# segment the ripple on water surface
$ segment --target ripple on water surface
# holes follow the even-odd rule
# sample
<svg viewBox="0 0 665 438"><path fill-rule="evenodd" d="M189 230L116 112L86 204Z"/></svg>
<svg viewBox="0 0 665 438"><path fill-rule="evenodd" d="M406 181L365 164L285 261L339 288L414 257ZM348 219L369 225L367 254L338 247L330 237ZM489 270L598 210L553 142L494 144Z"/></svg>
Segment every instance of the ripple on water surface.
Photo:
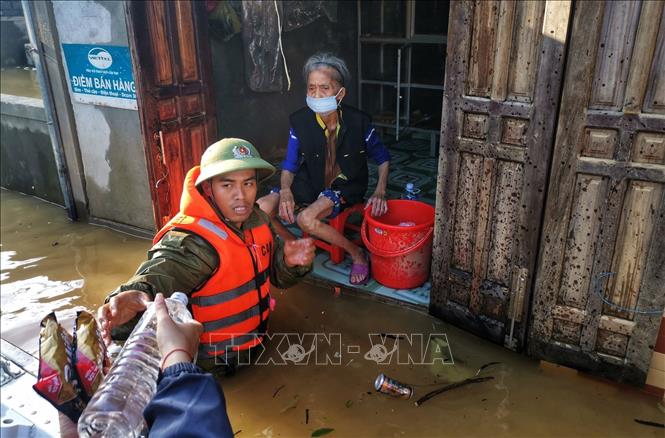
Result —
<svg viewBox="0 0 665 438"><path fill-rule="evenodd" d="M7 282L10 278L9 271L19 268L25 269L34 266L46 257L38 257L25 260L13 260L17 252L13 251L1 251L1 270L2 292L0 296L0 319L3 335L9 336L19 343L21 347L30 352L36 351L37 347L30 338L34 339L34 332L38 330L38 323L47 314L52 311L64 311L57 314L59 318L66 326L73 318L77 309L73 306L73 302L80 296L71 292L82 288L84 284L84 279L75 279L68 281L55 281L42 274L34 277L11 282Z"/></svg>

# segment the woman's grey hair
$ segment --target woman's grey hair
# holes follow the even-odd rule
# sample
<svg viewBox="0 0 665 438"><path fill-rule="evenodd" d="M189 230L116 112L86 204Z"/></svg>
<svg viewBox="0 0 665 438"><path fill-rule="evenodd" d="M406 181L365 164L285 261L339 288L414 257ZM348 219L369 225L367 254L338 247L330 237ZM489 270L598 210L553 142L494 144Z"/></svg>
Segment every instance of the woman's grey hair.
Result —
<svg viewBox="0 0 665 438"><path fill-rule="evenodd" d="M318 53L311 56L306 62L303 68L303 74L305 82L307 84L310 73L321 68L331 68L333 71L333 78L343 86L350 81L350 74L347 66L344 60L330 53Z"/></svg>

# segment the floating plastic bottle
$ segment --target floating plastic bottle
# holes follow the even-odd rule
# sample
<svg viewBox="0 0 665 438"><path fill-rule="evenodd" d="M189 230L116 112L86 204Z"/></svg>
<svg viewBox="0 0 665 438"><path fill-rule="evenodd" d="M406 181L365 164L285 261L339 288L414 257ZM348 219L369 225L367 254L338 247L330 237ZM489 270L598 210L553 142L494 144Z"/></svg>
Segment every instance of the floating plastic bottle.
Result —
<svg viewBox="0 0 665 438"><path fill-rule="evenodd" d="M418 194L420 193L420 189L416 188L413 183L408 183L406 184L404 192L402 195L402 199L411 200L416 200L419 198Z"/></svg>
<svg viewBox="0 0 665 438"><path fill-rule="evenodd" d="M82 414L78 423L78 432L80 437L136 438L140 436L145 426L143 411L155 394L161 358L156 337L157 320L154 306L151 302L124 345L108 374ZM174 292L166 301L170 316L177 322L191 321L192 317L187 308L188 296L181 292Z"/></svg>

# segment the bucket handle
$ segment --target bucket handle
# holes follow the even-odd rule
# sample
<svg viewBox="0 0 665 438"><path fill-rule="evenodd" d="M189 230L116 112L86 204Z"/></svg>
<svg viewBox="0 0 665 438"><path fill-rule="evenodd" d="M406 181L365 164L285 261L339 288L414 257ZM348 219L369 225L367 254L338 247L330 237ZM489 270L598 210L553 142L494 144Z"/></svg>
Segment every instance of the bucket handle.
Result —
<svg viewBox="0 0 665 438"><path fill-rule="evenodd" d="M363 219L360 232L362 240L366 248L373 254L383 257L396 257L406 255L421 248L426 243L433 233L433 227L430 227L425 236L409 247L392 252L384 250L378 248L370 242L367 236L367 220Z"/></svg>

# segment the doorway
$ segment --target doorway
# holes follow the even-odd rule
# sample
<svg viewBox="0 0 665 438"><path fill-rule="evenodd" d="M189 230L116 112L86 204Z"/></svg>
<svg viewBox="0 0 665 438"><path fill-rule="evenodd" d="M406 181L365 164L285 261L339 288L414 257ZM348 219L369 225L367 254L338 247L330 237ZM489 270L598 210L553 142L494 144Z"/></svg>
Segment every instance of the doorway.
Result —
<svg viewBox="0 0 665 438"><path fill-rule="evenodd" d="M388 199L399 199L410 181L420 190L420 201L434 205L437 180L437 160L440 130L449 2L382 0L349 2L208 2L209 45L211 49L212 83L216 105L218 131L220 135L245 138L257 146L261 154L279 168L286 152L289 114L304 106L305 84L301 71L307 58L317 52L329 51L345 60L352 75L352 83L348 84L345 102L368 113L391 155ZM361 291L385 296L423 307L429 306L430 281L416 290L398 291L372 281ZM347 285L350 258L338 265L332 264L324 253L316 261L315 274L326 280ZM377 166L370 160L367 199L373 192L377 182ZM262 188L264 193L279 184L279 173Z"/></svg>
<svg viewBox="0 0 665 438"><path fill-rule="evenodd" d="M365 2L357 2L358 16L358 69L359 107L373 116L375 126L379 127L389 146L391 154L391 175L388 188L393 198L398 198L404 191L405 185L410 182L420 191L419 200L434 205L436 185L436 159L439 143L448 21L449 2L409 1L387 1Z"/></svg>

